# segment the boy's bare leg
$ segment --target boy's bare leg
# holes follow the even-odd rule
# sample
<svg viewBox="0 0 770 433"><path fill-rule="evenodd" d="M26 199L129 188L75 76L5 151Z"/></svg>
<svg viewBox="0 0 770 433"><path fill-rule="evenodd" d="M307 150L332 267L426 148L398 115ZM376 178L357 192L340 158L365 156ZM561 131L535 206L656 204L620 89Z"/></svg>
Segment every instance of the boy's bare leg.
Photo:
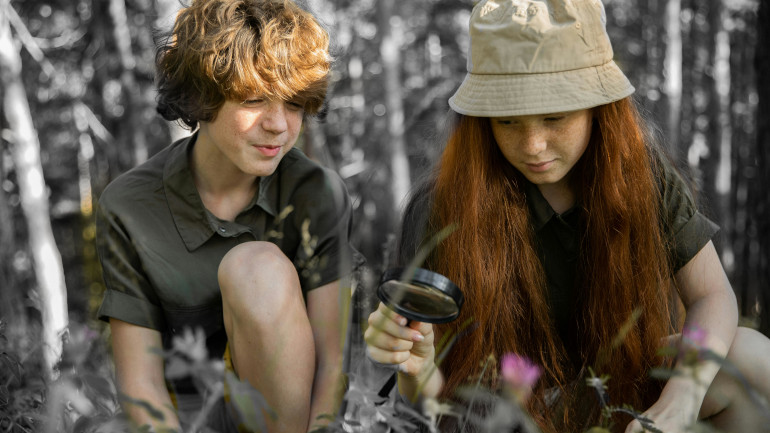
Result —
<svg viewBox="0 0 770 433"><path fill-rule="evenodd" d="M246 380L259 390L277 415L275 420L268 419L268 432L305 432L307 428L314 373L315 352L312 331L308 318L296 270L291 262L275 244L264 242L248 242L233 248L223 259L219 269L219 282L223 300L224 321L234 367L240 378Z"/></svg>

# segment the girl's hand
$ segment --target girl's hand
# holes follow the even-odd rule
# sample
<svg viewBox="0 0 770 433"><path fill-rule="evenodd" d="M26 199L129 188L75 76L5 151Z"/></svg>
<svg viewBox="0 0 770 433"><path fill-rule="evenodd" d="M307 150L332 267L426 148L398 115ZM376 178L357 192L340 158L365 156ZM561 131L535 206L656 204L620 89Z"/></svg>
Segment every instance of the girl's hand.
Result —
<svg viewBox="0 0 770 433"><path fill-rule="evenodd" d="M412 322L407 325L407 319L380 303L377 310L370 314L368 321L369 325L364 335L367 346L368 356L376 362L383 364L390 364L398 367L398 371L408 376L415 378L430 370L434 366L435 353L433 344L434 336L432 324L420 322Z"/></svg>
<svg viewBox="0 0 770 433"><path fill-rule="evenodd" d="M703 400L698 394L697 387L689 378L672 378L667 386L667 390L661 396L648 410L644 412L644 416L652 420L656 429L666 433L683 433L692 431L693 424L697 421L700 406ZM634 419L627 427L624 433L635 433L644 431L641 424Z"/></svg>

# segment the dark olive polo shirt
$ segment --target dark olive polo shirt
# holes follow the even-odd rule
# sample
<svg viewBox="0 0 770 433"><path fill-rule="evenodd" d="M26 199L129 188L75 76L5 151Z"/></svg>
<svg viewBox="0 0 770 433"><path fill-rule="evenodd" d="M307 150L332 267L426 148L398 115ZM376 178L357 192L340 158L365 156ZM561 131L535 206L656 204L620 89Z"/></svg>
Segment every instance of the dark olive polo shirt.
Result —
<svg viewBox="0 0 770 433"><path fill-rule="evenodd" d="M232 221L220 220L205 208L195 187L189 164L189 156L197 134L172 144L141 165L122 175L109 184L100 197L96 213L98 254L102 265L106 291L97 316L103 320L113 317L137 325L161 331L167 347L170 337L188 327L203 326L212 356L221 356L226 338L223 325L221 297L217 280L217 269L223 255L239 243L258 240L273 242L292 260L297 270L304 296L308 291L345 276L363 260L350 243L351 205L345 186L339 176L310 160L299 149L292 149L284 156L273 175L260 178L258 192L248 206Z"/></svg>

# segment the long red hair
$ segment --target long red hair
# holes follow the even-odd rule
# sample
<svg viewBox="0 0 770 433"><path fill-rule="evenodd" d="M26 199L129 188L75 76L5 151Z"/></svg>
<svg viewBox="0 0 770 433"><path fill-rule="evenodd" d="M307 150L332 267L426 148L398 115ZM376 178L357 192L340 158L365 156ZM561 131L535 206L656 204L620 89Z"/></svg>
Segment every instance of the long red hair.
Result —
<svg viewBox="0 0 770 433"><path fill-rule="evenodd" d="M456 343L440 366L445 378L444 397L448 397L480 371L480 364L492 354L498 361L507 351L527 356L544 369L529 405L530 412L545 431L572 431L596 420L600 410L594 404L587 419L585 402L595 400L570 361L550 319L544 270L535 248L534 237L521 174L510 165L497 147L487 118L460 116L449 138L433 180L433 205L429 220L430 232L455 223L457 229L434 250L425 264L456 282L467 294L460 319L438 327L438 334L459 333L461 324L470 318L474 324ZM612 404L629 404L641 411L654 401L661 387L648 379L648 371L662 361L655 355L663 338L672 332L670 285L671 268L667 256L659 216L660 193L655 176L655 164L633 103L628 98L593 109L595 118L589 146L572 172L584 230L581 242L577 286L581 299L577 325L583 367L595 367L597 374L610 374L609 391ZM620 343L613 345L613 338L638 308L640 314ZM562 391L561 404L545 404L545 394L556 387Z"/></svg>

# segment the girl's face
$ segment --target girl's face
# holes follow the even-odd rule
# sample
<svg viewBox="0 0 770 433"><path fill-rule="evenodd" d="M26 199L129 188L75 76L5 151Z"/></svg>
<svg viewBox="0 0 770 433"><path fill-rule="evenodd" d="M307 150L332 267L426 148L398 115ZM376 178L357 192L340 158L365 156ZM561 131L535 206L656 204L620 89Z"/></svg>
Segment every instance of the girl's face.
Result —
<svg viewBox="0 0 770 433"><path fill-rule="evenodd" d="M569 187L568 175L585 151L590 140L593 115L590 109L576 111L547 114L489 118L497 145L507 160L531 182L541 187L546 186Z"/></svg>

